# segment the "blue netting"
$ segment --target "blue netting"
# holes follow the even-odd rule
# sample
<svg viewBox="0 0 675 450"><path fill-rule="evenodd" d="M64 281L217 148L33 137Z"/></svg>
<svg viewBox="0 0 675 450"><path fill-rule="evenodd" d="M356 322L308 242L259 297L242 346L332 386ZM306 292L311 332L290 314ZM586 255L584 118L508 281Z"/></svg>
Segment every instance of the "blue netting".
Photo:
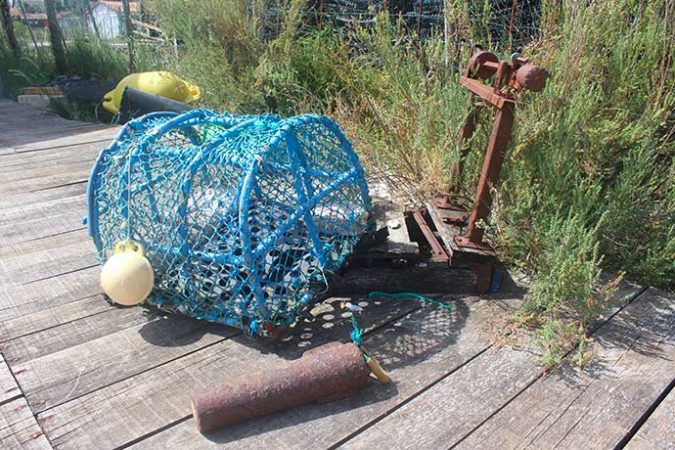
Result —
<svg viewBox="0 0 675 450"><path fill-rule="evenodd" d="M148 302L161 308L197 318L247 329L257 335L291 325L302 310L309 307L316 294L326 287L325 273L334 271L341 265L370 225L371 207L363 170L348 141L334 122L327 118L309 115L285 119L275 116L237 116L197 110L178 115L170 113L150 114L127 124L110 146L101 152L90 176L88 194L88 227L102 263L111 256L116 242L129 239L142 243L155 272L155 286Z"/></svg>

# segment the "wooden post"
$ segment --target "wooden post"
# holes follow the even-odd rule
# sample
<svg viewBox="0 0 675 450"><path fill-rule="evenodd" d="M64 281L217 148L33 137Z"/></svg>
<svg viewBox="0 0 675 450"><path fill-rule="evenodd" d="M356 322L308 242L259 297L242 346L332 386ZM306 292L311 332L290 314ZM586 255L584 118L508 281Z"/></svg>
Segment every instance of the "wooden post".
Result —
<svg viewBox="0 0 675 450"><path fill-rule="evenodd" d="M2 16L3 24L7 40L10 47L13 53L17 56L20 54L20 48L14 31L13 24L13 20L11 16L10 11L9 0L0 0L0 8Z"/></svg>
<svg viewBox="0 0 675 450"><path fill-rule="evenodd" d="M67 65L63 35L58 22L54 0L44 0L48 22L48 26L50 33L51 46L57 72L61 74L65 73L67 69Z"/></svg>
<svg viewBox="0 0 675 450"><path fill-rule="evenodd" d="M131 19L131 14L130 9L129 0L122 0L124 16L125 18L125 25L127 37L127 41L129 56L129 72L131 73L135 72L134 45L133 29L133 25Z"/></svg>

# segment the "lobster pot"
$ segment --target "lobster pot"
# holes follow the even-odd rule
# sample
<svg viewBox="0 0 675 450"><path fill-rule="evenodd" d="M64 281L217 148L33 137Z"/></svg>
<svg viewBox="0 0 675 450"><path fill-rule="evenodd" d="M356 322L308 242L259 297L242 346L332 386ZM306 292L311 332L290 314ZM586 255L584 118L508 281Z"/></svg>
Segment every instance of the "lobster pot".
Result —
<svg viewBox="0 0 675 450"><path fill-rule="evenodd" d="M285 119L272 115L252 116L225 115L196 109L183 114L154 113L128 123L109 147L101 152L91 173L88 189L88 228L102 263L112 256L116 242L131 240L142 244L155 273L154 289L147 301L162 309L179 312L191 317L238 327L259 335L272 334L278 329L290 326L318 293L326 288L326 273L337 270L371 226L371 207L363 170L350 144L334 122L325 117L307 115Z"/></svg>

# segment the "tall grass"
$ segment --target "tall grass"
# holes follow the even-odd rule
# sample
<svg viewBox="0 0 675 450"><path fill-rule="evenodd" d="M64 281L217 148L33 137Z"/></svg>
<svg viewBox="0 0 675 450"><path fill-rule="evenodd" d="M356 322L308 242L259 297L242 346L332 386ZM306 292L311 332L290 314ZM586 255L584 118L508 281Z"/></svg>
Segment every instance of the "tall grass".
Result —
<svg viewBox="0 0 675 450"><path fill-rule="evenodd" d="M58 75L77 75L83 78L93 78L116 81L127 75L128 57L125 47L116 47L114 43L103 40L92 34L84 32L74 33L66 43L66 61L67 69L65 74L57 74L49 47L40 47L36 49L26 32L19 35L21 47L21 52L19 56L13 54L4 40L4 34L0 33L0 75L6 96L15 98L21 87L42 85L52 80ZM163 66L166 60L164 49L147 46L137 46L136 64L140 71Z"/></svg>

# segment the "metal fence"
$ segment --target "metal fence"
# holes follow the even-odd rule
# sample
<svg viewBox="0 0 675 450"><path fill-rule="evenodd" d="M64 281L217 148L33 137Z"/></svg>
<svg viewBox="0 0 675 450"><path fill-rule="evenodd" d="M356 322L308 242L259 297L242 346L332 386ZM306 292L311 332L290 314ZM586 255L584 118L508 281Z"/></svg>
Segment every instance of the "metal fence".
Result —
<svg viewBox="0 0 675 450"><path fill-rule="evenodd" d="M422 39L435 35L443 35L448 29L448 25L445 21L446 0L310 0L306 12L307 21L313 25L344 27L363 26L367 27L374 25L376 16L383 11L388 11L390 16L396 20L400 18L405 28ZM493 42L511 42L514 47L523 45L538 35L541 12L541 0L468 0L466 5L471 27L481 34L482 39L488 38ZM283 8L286 3L282 0L271 0L265 14L265 21L272 33L280 28Z"/></svg>

